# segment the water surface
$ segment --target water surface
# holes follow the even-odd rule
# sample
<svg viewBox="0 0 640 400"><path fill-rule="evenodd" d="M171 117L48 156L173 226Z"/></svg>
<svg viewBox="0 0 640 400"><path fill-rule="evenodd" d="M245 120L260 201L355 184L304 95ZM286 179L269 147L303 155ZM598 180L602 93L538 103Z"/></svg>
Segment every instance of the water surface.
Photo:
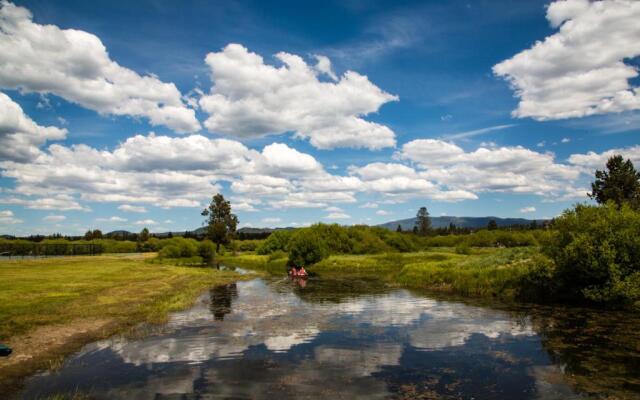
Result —
<svg viewBox="0 0 640 400"><path fill-rule="evenodd" d="M493 308L434 298L404 290L390 289L377 281L313 279L295 282L287 279L257 279L214 288L202 295L191 309L174 314L167 325L146 328L143 336L133 339L120 336L88 345L66 361L58 371L40 374L28 380L22 398L41 398L62 393L81 393L97 399L287 399L291 398L354 399L573 399L609 395L613 398L640 398L640 352L637 317L609 312L575 309L520 308L516 309Z"/></svg>

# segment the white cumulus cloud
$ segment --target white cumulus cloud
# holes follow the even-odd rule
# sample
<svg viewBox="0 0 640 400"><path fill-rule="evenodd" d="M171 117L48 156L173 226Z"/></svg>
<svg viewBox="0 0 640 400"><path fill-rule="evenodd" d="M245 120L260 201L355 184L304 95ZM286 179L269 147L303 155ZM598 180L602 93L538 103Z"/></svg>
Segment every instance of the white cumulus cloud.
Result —
<svg viewBox="0 0 640 400"><path fill-rule="evenodd" d="M333 83L318 80L318 74L332 75L329 58L317 57L318 65L310 66L298 55L281 52L275 56L283 65L279 67L266 64L261 56L251 52L240 44L230 44L220 51L209 53L205 60L210 69L214 84L209 93L201 97L199 103L202 109L210 115L204 124L208 130L240 138L249 138L294 132L296 136L309 139L313 146L323 149L346 147L377 149L395 146L395 136L392 130L383 125L364 120L363 116L378 111L383 104L398 100L397 96L385 92L370 82L367 77L352 71L347 71Z"/></svg>
<svg viewBox="0 0 640 400"><path fill-rule="evenodd" d="M629 82L638 76L638 68L624 62L640 55L640 0L604 0L600 1L578 0L564 0L551 3L547 10L547 17L552 27L559 28L557 32L541 41L536 42L533 46L494 66L493 70L496 75L505 78L509 81L520 101L513 115L517 117L531 117L538 120L561 119L640 109L640 89Z"/></svg>
<svg viewBox="0 0 640 400"><path fill-rule="evenodd" d="M123 67L111 59L104 45L98 37L90 33L74 29L62 29L54 25L42 25L34 22L30 11L3 0L0 4L0 87L20 90L26 92L51 93L99 113L148 118L152 125L164 125L178 132L191 132L199 130L200 125L195 116L195 111L187 107L182 101L180 92L173 83L165 83L153 75L142 76L130 69Z"/></svg>
<svg viewBox="0 0 640 400"><path fill-rule="evenodd" d="M22 108L5 94L0 92L0 162L7 160L22 162L29 161L37 157L40 153L40 148L45 142L55 140L61 140L65 138L67 134L67 130L52 126L44 127L37 124L23 112Z"/></svg>
<svg viewBox="0 0 640 400"><path fill-rule="evenodd" d="M17 218L15 218L14 213L10 210L0 210L0 225L10 225L19 224L23 222L23 221Z"/></svg>
<svg viewBox="0 0 640 400"><path fill-rule="evenodd" d="M343 219L349 219L352 217L351 216L343 212L334 212L330 213L324 218L332 220Z"/></svg>

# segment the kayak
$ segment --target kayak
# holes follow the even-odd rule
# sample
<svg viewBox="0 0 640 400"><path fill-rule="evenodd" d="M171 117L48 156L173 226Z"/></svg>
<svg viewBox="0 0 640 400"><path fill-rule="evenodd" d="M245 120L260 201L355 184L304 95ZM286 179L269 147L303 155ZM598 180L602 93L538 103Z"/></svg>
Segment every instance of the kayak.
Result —
<svg viewBox="0 0 640 400"><path fill-rule="evenodd" d="M1 344L0 345L0 357L6 357L10 355L12 353L12 349L5 345Z"/></svg>

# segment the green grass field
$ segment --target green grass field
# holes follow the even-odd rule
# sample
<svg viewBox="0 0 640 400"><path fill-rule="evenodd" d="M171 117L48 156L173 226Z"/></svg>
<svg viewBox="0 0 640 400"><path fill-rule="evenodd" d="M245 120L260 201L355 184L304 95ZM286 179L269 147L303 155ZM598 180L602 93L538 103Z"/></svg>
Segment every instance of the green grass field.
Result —
<svg viewBox="0 0 640 400"><path fill-rule="evenodd" d="M45 366L57 357L89 341L125 330L143 322L163 322L170 312L188 307L202 291L209 287L237 280L240 276L236 273L205 268L183 267L150 263L151 254L143 255L112 255L0 261L0 342L8 343L15 351L9 359L0 360L0 383ZM25 362L18 362L22 356Z"/></svg>
<svg viewBox="0 0 640 400"><path fill-rule="evenodd" d="M307 268L310 273L325 277L350 275L375 276L390 284L413 288L419 288L442 291L472 296L484 296L512 298L516 295L520 278L527 273L532 263L532 259L539 251L534 247L496 248L467 248L463 250L443 247L438 247L427 251L403 253L387 253L371 255L333 255L317 264ZM271 259L265 255L245 254L223 257L222 262L277 274L284 274L286 258Z"/></svg>

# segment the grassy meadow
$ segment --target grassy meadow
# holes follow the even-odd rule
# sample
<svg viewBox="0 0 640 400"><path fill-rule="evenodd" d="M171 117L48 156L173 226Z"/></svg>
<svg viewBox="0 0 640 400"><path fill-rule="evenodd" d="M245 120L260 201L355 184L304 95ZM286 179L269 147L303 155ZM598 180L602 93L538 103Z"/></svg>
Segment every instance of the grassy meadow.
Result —
<svg viewBox="0 0 640 400"><path fill-rule="evenodd" d="M67 257L0 261L0 341L13 347L14 353L9 359L0 360L0 386L11 384L16 379L37 369L51 367L63 355L87 342L127 330L142 322L158 323L165 320L170 312L188 307L203 290L209 287L237 280L240 276L236 273L205 268L182 267L149 262L153 254L139 255L112 255Z"/></svg>
<svg viewBox="0 0 640 400"><path fill-rule="evenodd" d="M538 248L530 246L510 248L463 248L438 247L416 252L368 254L359 255L347 254L334 254L307 269L310 273L321 277L342 276L375 276L389 284L412 288L419 288L475 296L487 296L505 298L513 298L518 296L520 279L528 272L534 258L538 252ZM221 262L276 274L284 274L286 270L287 254L259 255L252 253L242 253L235 256L220 257Z"/></svg>

